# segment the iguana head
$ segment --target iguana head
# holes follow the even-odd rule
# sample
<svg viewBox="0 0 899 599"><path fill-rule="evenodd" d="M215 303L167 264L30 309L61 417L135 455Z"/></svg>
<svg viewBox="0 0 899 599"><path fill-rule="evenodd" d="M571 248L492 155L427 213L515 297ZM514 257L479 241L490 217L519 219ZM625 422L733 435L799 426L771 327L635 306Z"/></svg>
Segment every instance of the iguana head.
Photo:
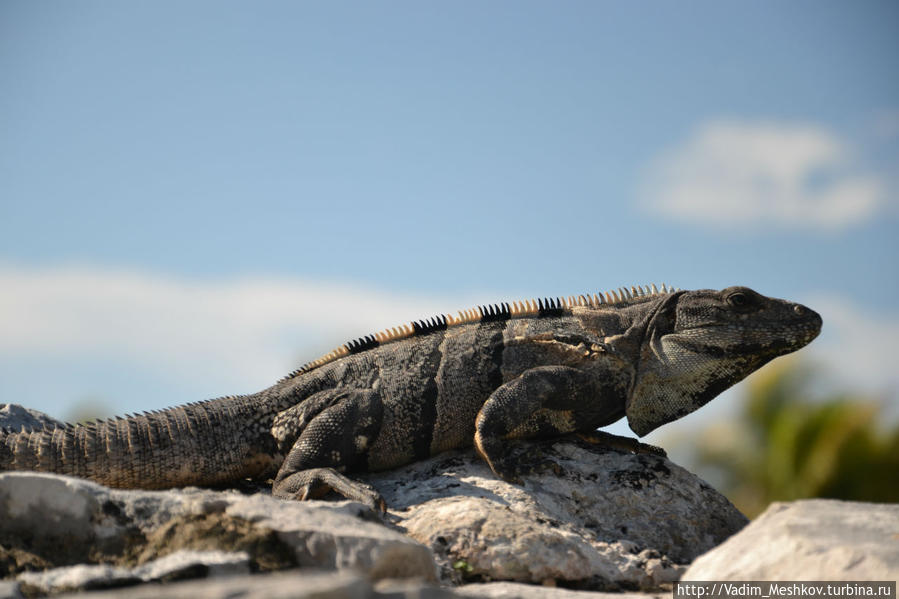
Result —
<svg viewBox="0 0 899 599"><path fill-rule="evenodd" d="M630 429L642 436L662 425L694 411L774 358L798 350L814 339L820 332L823 320L817 313L799 304L764 296L746 287L730 287L720 291L710 290L682 291L660 298L640 326L639 359L633 385L627 401L626 412Z"/></svg>

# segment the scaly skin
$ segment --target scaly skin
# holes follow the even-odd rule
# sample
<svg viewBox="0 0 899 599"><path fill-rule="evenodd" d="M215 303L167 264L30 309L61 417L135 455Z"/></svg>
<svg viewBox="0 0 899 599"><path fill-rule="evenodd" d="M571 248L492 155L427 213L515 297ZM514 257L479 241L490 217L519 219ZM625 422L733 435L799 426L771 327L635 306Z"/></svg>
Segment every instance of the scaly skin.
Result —
<svg viewBox="0 0 899 599"><path fill-rule="evenodd" d="M598 440L595 430L626 416L633 431L641 435L695 410L772 359L803 347L819 334L822 318L808 308L737 286L723 290L678 291L651 288L584 298L503 304L412 324L347 344L257 394L213 400L90 425L49 430L0 433L0 470L36 470L75 475L115 487L146 488L228 484L245 478L264 479L275 475L273 493L281 498L308 499L334 491L373 506L384 506L375 490L342 474L389 469L451 449L474 446L498 476L516 482L525 470L507 455L505 439L546 437L575 433ZM632 448L648 449L633 441Z"/></svg>

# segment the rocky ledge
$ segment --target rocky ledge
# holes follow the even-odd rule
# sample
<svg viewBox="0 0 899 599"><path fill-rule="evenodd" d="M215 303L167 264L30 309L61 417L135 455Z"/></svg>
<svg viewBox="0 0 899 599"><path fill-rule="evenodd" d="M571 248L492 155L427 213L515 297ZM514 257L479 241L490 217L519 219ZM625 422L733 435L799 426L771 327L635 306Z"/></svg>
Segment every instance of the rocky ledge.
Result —
<svg viewBox="0 0 899 599"><path fill-rule="evenodd" d="M249 485L232 490L180 489L165 491L114 490L80 479L46 474L11 472L0 474L0 578L0 598L89 592L104 597L372 597L556 597L572 599L605 595L660 594L683 576L708 580L737 576L733 563L761 563L772 554L764 535L776 538L785 518L836 523L826 540L812 525L791 531L827 542L843 539L848 572L863 580L866 573L896 572L898 559L889 539L899 533L899 507L814 501L775 507L775 516L763 516L739 534L748 521L724 497L693 475L662 457L623 453L568 439L516 445L522 454L553 465L517 486L498 480L473 452L452 452L393 471L364 477L382 493L390 508L386 514L375 513L360 504L347 501L288 502L271 497L267 487ZM793 579L814 579L816 571L793 568ZM860 569L852 551L864 552L872 569ZM6 408L7 414L27 423L32 414ZM790 573L790 556L777 554L783 572ZM880 548L846 546L864 539ZM809 547L806 541L794 539L784 547ZM875 520L883 534L871 536ZM809 559L821 552L810 548ZM803 555L786 549L797 560Z"/></svg>

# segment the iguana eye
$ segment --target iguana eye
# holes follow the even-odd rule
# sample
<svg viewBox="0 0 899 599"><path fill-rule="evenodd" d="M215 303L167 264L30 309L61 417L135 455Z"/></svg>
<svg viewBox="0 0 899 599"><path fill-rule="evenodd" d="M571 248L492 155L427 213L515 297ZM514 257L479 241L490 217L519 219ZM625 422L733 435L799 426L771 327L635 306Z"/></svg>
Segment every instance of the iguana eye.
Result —
<svg viewBox="0 0 899 599"><path fill-rule="evenodd" d="M750 303L750 299L748 295L742 292L736 292L731 294L727 297L727 301L730 306L737 308L744 308L748 307Z"/></svg>

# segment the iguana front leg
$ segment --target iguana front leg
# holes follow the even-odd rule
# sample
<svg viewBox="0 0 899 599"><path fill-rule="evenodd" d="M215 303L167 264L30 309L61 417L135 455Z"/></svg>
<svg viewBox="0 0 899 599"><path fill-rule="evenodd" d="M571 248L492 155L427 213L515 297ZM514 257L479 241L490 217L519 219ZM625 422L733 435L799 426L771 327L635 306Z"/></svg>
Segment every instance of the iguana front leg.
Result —
<svg viewBox="0 0 899 599"><path fill-rule="evenodd" d="M496 389L483 405L476 419L474 444L477 450L497 476L507 481L519 483L524 469L520 461L513 458L508 451L506 439L557 436L583 430L584 423L580 416L589 409L590 402L597 402L599 392L595 376L575 368L564 366L542 366L530 369Z"/></svg>
<svg viewBox="0 0 899 599"><path fill-rule="evenodd" d="M272 491L276 497L302 500L319 498L333 491L349 499L361 502L374 509L383 510L387 508L380 495L374 488L361 482L352 480L340 473L351 467L362 458L380 430L383 413L383 405L377 392L369 390L339 390L323 395L319 405L329 405L313 417L300 434L278 472Z"/></svg>

